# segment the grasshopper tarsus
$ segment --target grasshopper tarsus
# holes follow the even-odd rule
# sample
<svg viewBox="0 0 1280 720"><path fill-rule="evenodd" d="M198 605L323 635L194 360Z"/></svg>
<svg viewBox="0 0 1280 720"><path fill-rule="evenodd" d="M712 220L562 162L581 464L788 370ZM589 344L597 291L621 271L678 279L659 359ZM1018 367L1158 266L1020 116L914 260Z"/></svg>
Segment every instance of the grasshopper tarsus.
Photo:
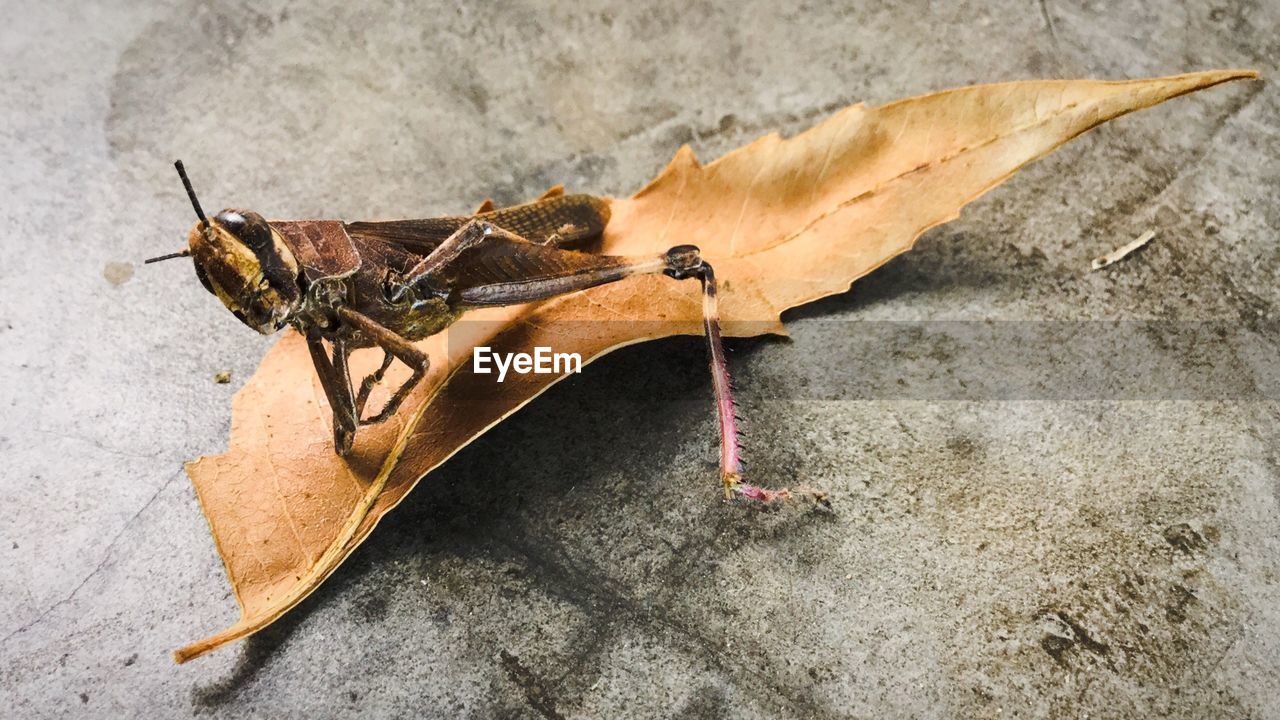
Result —
<svg viewBox="0 0 1280 720"><path fill-rule="evenodd" d="M350 454L354 446L355 431L350 430L344 427L335 424L334 429L334 440L335 452L340 456L345 457Z"/></svg>

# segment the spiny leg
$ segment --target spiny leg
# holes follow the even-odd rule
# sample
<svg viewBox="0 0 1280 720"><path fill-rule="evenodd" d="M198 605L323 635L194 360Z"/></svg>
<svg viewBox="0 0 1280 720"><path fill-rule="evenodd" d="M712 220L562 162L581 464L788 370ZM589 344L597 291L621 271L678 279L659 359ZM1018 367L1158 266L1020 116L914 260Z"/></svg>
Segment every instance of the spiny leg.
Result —
<svg viewBox="0 0 1280 720"><path fill-rule="evenodd" d="M381 411L372 417L358 421L360 425L369 425L383 422L392 416L411 392L423 379L429 366L429 357L413 346L411 342L366 316L348 307L343 306L337 309L339 317L344 321L356 327L383 349L388 354L379 373L383 372L389 364L389 358L393 356L406 364L412 371L412 375L393 394Z"/></svg>
<svg viewBox="0 0 1280 720"><path fill-rule="evenodd" d="M384 357L380 366L376 371L365 377L362 382L356 398L356 418L362 417L365 406L373 387L378 383L382 381L385 374L395 357L383 347Z"/></svg>
<svg viewBox="0 0 1280 720"><path fill-rule="evenodd" d="M340 455L346 455L351 450L358 421L347 368L347 358L349 351L344 341L340 340L333 341L332 356L327 353L320 335L308 334L307 345L333 415L333 423L335 451Z"/></svg>
<svg viewBox="0 0 1280 720"><path fill-rule="evenodd" d="M500 306L537 301L617 281L635 275L663 273L676 279L699 277L703 288L703 321L708 344L720 433L722 483L727 498L737 496L766 502L793 497L791 490L769 490L743 483L738 429L719 323L715 276L712 267L701 259L699 248L689 245L678 246L655 258L632 258L560 251L533 244L484 223L472 222L462 228L412 271L408 283L451 288L466 307ZM470 285L464 268L468 254L472 259L501 258L515 268L524 260L530 274ZM806 489L802 492L825 505L825 494Z"/></svg>
<svg viewBox="0 0 1280 720"><path fill-rule="evenodd" d="M793 498L791 489L770 490L743 482L740 435L731 379L724 350L718 310L718 291L714 270L711 265L700 258L700 252L696 246L686 245L670 248L665 257L668 266L664 273L678 280L694 276L700 279L703 291L703 327L708 346L708 354L720 436L720 470L725 499L732 499L735 495L766 503ZM822 505L830 505L825 493L805 487L796 488L796 493L803 493Z"/></svg>
<svg viewBox="0 0 1280 720"><path fill-rule="evenodd" d="M713 267L702 261L697 272L703 289L703 324L708 346L708 356L720 436L720 459L721 477L726 500L731 499L735 492L756 491L751 497L768 502L781 497L786 497L784 489L781 493L758 489L742 483L742 471L741 448L736 405L732 393L732 383L725 354L719 321L717 287Z"/></svg>
<svg viewBox="0 0 1280 720"><path fill-rule="evenodd" d="M412 374L392 395L380 412L373 416L360 421L360 425L372 425L384 422L396 413L409 394L421 381L426 375L427 363L420 365L412 366Z"/></svg>

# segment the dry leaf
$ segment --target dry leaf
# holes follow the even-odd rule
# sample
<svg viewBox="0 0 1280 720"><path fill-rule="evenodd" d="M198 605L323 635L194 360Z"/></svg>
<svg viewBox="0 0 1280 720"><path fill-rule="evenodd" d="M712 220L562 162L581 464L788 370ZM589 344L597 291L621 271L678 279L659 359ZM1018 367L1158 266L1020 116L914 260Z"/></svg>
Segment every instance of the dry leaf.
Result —
<svg viewBox="0 0 1280 720"><path fill-rule="evenodd" d="M919 97L872 109L853 105L791 140L771 134L704 167L685 146L655 180L631 198L614 200L603 251L631 255L652 254L682 243L697 243L722 277L721 310L728 334L782 332L781 311L847 289L853 281L910 248L921 232L955 218L961 208L1033 160L1106 120L1202 88L1255 73L1223 71L1131 82L1037 81L976 86ZM234 626L174 653L179 663L263 628L306 597L368 536L384 513L400 502L422 476L555 382L553 375L510 375L502 385L470 371L470 346L482 342L501 352L527 351L537 344L580 353L585 362L623 345L672 334L701 332L698 285L650 275L537 304L476 312L450 331L420 343L433 359L428 378L396 418L382 426L362 429L351 459L334 455L329 413L302 339L291 331L277 343L234 401L230 451L187 465L241 607L242 617Z"/></svg>

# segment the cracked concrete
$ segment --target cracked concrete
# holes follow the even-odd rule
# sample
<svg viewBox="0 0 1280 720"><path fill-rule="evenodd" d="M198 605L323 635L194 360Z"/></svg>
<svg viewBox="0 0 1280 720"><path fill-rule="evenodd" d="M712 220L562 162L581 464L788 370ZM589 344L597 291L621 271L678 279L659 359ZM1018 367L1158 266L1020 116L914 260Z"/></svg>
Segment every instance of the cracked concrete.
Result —
<svg viewBox="0 0 1280 720"><path fill-rule="evenodd" d="M750 428L749 469L761 483L804 482L832 490L836 512L758 512L721 504L709 480L715 456L701 344L681 338L625 349L562 384L463 452L427 481L314 597L256 638L184 666L173 666L168 651L234 620L236 606L181 462L225 447L231 397L269 345L225 312L181 265L140 266L138 259L176 249L191 219L169 163L182 156L208 206L247 205L274 217L373 218L464 211L488 195L509 203L554 185L618 195L641 186L687 141L707 160L775 128L791 134L850 101L878 102L963 84L1035 77L1139 77L1215 67L1277 68L1277 2L904 4L866 7L689 2L640 6L609 1L590 6L511 2L491 6L178 2L24 7L1 29L4 263L0 264L0 385L4 390L0 599L0 700L15 716L742 717L1280 717L1280 481L1276 306L1280 97L1269 82L1223 87L1107 124L1025 171L846 294L789 314L793 339L735 341L733 362ZM1070 374L1092 354L1082 321L1134 322L1133 356L1158 360L1176 380L1126 377L1100 361L1084 386ZM1009 354L1002 345L969 345L929 323L943 320L980 328L988 321L1025 321L1051 352ZM1003 395L980 382L985 352L1013 356L1046 382ZM1089 260L1152 228L1155 241L1106 271L1088 273Z"/></svg>

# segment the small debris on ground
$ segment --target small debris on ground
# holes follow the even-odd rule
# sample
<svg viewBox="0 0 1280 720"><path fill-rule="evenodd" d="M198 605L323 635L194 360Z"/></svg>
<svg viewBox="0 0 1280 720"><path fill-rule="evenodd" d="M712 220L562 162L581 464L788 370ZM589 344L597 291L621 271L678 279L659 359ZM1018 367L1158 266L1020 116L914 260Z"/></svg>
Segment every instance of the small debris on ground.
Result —
<svg viewBox="0 0 1280 720"><path fill-rule="evenodd" d="M214 382L220 384L226 384L230 382L231 378L231 370L224 370L216 373L213 377Z"/></svg>
<svg viewBox="0 0 1280 720"><path fill-rule="evenodd" d="M1097 270L1106 267L1119 261L1148 243L1154 238L1155 234L1154 230L1148 230L1136 239L1129 243L1107 254L1095 258L1092 262L1092 270Z"/></svg>
<svg viewBox="0 0 1280 720"><path fill-rule="evenodd" d="M112 261L105 264L103 270L103 276L112 286L120 286L127 282L134 274L134 269L132 263Z"/></svg>

